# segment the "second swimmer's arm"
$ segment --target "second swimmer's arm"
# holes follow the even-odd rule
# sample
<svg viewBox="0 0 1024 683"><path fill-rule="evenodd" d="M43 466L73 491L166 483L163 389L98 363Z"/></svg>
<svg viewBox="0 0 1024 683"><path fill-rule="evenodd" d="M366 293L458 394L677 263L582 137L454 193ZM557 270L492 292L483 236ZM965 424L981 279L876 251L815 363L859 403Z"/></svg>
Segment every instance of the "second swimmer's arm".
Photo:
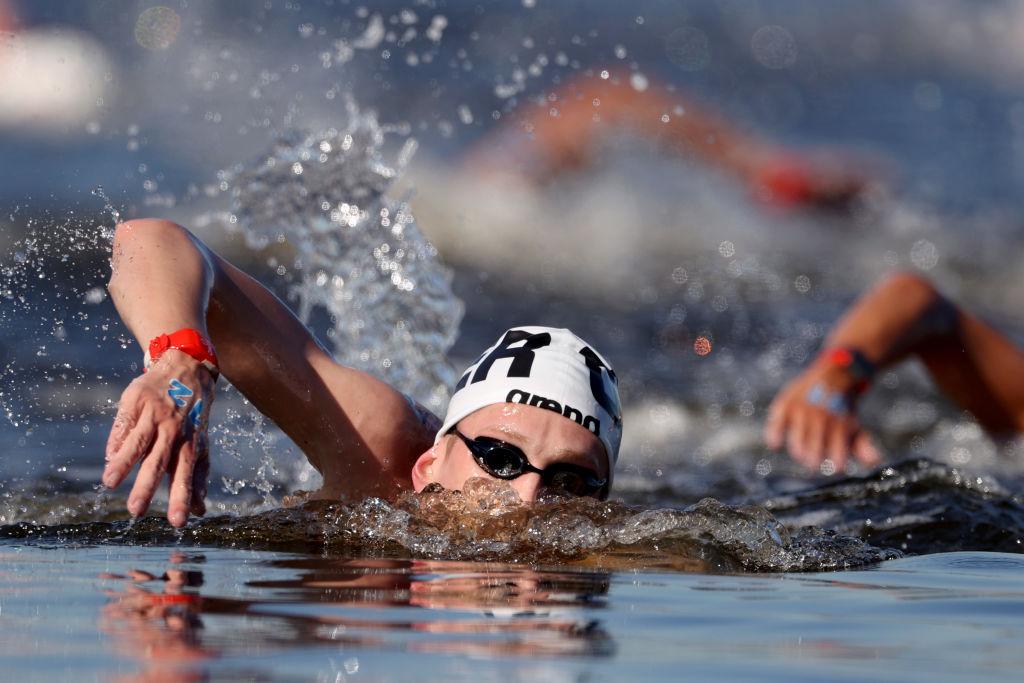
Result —
<svg viewBox="0 0 1024 683"><path fill-rule="evenodd" d="M1024 430L1024 354L996 330L942 296L928 280L913 274L899 273L885 279L850 308L827 338L826 347L855 349L879 369L913 355L921 360L944 392L975 415L981 424L993 434ZM782 390L769 409L765 440L776 449L787 443L791 455L813 467L827 456L844 464L849 451L868 465L877 460L877 454L853 416L836 415L806 400L816 384L849 397L854 408L856 377L820 358Z"/></svg>

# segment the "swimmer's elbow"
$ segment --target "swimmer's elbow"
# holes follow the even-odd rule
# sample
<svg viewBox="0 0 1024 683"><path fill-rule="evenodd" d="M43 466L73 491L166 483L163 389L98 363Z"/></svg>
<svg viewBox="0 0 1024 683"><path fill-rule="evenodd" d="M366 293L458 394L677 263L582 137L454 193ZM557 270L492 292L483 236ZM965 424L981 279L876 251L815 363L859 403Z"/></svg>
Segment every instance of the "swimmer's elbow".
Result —
<svg viewBox="0 0 1024 683"><path fill-rule="evenodd" d="M153 262L145 256L158 253L164 260L169 258L180 262L194 259L206 261L201 267L210 272L209 260L198 240L185 228L169 220L150 218L125 221L115 227L112 246L111 273L108 288L113 295L127 284L122 280L132 280L140 273L136 272L141 265L135 261Z"/></svg>
<svg viewBox="0 0 1024 683"><path fill-rule="evenodd" d="M151 218L128 220L120 223L115 228L113 242L114 256L130 248L138 248L150 243L162 245L166 243L189 235L188 230L170 220Z"/></svg>
<svg viewBox="0 0 1024 683"><path fill-rule="evenodd" d="M917 273L906 271L897 271L884 279L880 286L891 289L901 297L912 297L930 303L942 298L941 294L929 279Z"/></svg>
<svg viewBox="0 0 1024 683"><path fill-rule="evenodd" d="M954 332L961 312L956 304L942 294L929 279L917 273L905 271L900 271L886 277L881 286L888 289L892 296L899 297L900 301L910 302L916 313L921 336L931 337L944 335Z"/></svg>

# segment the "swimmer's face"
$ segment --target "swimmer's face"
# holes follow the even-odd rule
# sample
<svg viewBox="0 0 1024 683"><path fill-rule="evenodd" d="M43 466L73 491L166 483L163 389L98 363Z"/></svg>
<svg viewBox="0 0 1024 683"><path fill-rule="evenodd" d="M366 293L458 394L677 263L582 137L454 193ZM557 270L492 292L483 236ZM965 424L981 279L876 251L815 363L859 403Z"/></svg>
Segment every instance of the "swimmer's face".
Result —
<svg viewBox="0 0 1024 683"><path fill-rule="evenodd" d="M500 440L519 447L534 467L545 469L557 463L567 463L590 470L601 479L609 479L608 459L602 442L586 428L554 412L527 405L506 403L485 406L459 421L456 429L471 439L483 436ZM412 471L414 487L419 492L428 484L437 483L449 490L460 490L468 479L475 477L494 478L478 465L468 447L455 434L449 434L418 459ZM527 472L508 481L524 502L533 502L544 488L540 473Z"/></svg>

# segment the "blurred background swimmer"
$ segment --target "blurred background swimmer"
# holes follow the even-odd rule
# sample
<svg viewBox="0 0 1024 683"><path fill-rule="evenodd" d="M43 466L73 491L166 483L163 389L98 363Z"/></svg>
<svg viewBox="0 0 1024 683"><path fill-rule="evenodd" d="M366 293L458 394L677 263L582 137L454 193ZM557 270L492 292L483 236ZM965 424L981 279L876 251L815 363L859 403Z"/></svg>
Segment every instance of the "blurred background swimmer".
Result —
<svg viewBox="0 0 1024 683"><path fill-rule="evenodd" d="M752 130L744 130L677 89L644 75L615 68L590 70L519 106L508 122L477 143L463 163L468 174L484 173L500 176L515 172L538 184L550 182L560 175L607 163L615 152L617 136L651 154L668 154L695 161L723 171L749 187L756 198L776 205L812 208L846 208L872 181L866 158L835 150L805 149L777 142Z"/></svg>
<svg viewBox="0 0 1024 683"><path fill-rule="evenodd" d="M515 107L457 157L440 160L427 150L414 160L400 186L409 190L412 209L449 262L487 271L502 283L526 278L544 291L602 299L614 306L633 306L640 291L656 285L651 275L672 270L681 260L717 247L725 240L742 240L752 251L763 251L782 241L805 253L835 239L830 233L850 227L850 216L885 195L895 167L867 144L797 144L774 139L748 122L735 122L675 85L637 71L613 67L582 69L527 97L519 97ZM468 108L461 109L465 122L475 120Z"/></svg>

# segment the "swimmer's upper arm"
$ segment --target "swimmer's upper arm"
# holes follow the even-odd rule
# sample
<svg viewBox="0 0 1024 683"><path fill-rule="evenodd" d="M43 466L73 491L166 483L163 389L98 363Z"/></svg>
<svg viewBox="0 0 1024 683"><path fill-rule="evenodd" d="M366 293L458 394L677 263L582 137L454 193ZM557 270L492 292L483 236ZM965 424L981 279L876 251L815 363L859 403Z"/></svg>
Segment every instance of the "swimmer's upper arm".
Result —
<svg viewBox="0 0 1024 683"><path fill-rule="evenodd" d="M992 434L1003 435L1024 432L1024 352L1004 335L978 317L961 309L956 309L956 319L953 332L920 349L919 355L941 388L962 406L972 412L978 420Z"/></svg>
<svg viewBox="0 0 1024 683"><path fill-rule="evenodd" d="M225 376L262 412L275 422L298 445L324 477L325 489L338 494L387 495L397 487L409 487L411 466L416 457L429 447L432 437L419 414L400 392L378 379L336 363L286 305L260 283L195 240L213 265L215 275L206 319Z"/></svg>

